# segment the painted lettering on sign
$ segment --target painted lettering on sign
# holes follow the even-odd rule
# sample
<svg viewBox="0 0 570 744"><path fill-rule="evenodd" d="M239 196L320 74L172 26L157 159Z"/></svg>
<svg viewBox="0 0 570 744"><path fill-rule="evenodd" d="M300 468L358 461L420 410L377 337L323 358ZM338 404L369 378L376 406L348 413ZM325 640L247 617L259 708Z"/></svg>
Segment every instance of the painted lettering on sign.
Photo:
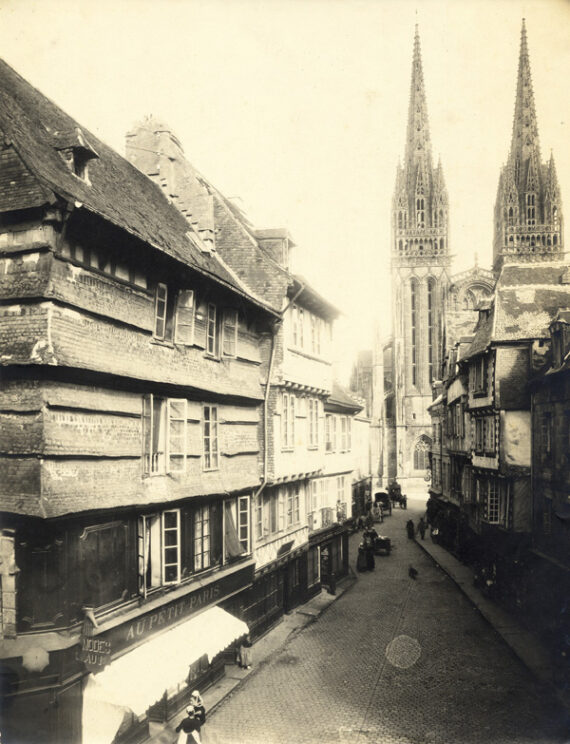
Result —
<svg viewBox="0 0 570 744"><path fill-rule="evenodd" d="M126 637L126 641L132 641L142 637L160 628L171 624L178 618L189 614L205 605L209 604L217 599L220 595L220 588L217 584L192 594L183 598L178 602L160 610L140 618L127 626Z"/></svg>
<svg viewBox="0 0 570 744"><path fill-rule="evenodd" d="M93 637L84 637L82 639L81 660L86 664L87 668L91 670L100 668L107 665L111 660L111 651L112 647L110 641Z"/></svg>

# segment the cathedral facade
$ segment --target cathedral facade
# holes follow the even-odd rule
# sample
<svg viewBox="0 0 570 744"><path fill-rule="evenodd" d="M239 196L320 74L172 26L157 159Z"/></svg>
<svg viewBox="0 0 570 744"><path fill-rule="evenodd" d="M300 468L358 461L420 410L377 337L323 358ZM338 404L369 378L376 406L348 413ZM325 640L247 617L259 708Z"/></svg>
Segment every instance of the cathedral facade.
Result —
<svg viewBox="0 0 570 744"><path fill-rule="evenodd" d="M416 27L414 45L404 164L398 164L392 206L391 268L392 305L392 336L388 341L376 342L375 355L377 413L382 431L378 465L379 487L386 487L394 478L399 481L405 492L425 493L431 477L430 460L432 430L428 407L432 401L432 385L440 376L444 342L448 344L444 331L446 316L474 323L474 309L479 301L492 293L493 278L491 273L477 267L456 277L450 276L451 260L449 234L449 202L441 161L434 165L432 153L419 35Z"/></svg>

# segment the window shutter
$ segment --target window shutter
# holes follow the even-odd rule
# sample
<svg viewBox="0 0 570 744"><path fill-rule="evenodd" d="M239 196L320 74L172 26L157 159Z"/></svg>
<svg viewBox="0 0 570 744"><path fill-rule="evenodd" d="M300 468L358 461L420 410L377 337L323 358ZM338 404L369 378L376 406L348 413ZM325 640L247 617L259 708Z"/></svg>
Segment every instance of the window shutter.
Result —
<svg viewBox="0 0 570 744"><path fill-rule="evenodd" d="M223 340L222 344L223 348L223 355L235 357L237 354L237 342L238 320L238 314L236 310L224 310L223 327Z"/></svg>
<svg viewBox="0 0 570 744"><path fill-rule="evenodd" d="M278 509L279 529L280 531L284 530L285 526L285 495L282 489L281 491L280 489L278 497Z"/></svg>
<svg viewBox="0 0 570 744"><path fill-rule="evenodd" d="M206 343L206 350L209 355L214 356L218 356L218 334L217 309L215 304L209 303L207 307Z"/></svg>
<svg viewBox="0 0 570 744"><path fill-rule="evenodd" d="M177 309L175 335L175 339L176 343L187 345L192 345L194 340L194 290L182 290L178 293L177 304Z"/></svg>
<svg viewBox="0 0 570 744"><path fill-rule="evenodd" d="M167 305L167 285L160 283L156 285L155 302L155 325L154 334L156 338L161 339L165 338Z"/></svg>
<svg viewBox="0 0 570 744"><path fill-rule="evenodd" d="M152 395L144 395L142 402L142 446L143 468L144 473L150 473L151 448L152 416Z"/></svg>
<svg viewBox="0 0 570 744"><path fill-rule="evenodd" d="M171 472L184 472L186 465L186 442L187 438L186 434L187 420L187 401L184 399L168 399L168 470Z"/></svg>

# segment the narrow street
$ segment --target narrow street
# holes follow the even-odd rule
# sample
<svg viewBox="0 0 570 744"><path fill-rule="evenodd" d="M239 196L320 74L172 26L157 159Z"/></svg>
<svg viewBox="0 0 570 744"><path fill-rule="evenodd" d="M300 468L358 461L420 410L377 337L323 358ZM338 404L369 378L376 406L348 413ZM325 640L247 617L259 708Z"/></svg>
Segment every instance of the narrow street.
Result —
<svg viewBox="0 0 570 744"><path fill-rule="evenodd" d="M564 729L564 713L550 694L541 687L452 582L405 532L405 521L411 517L417 522L423 502L412 502L408 511L397 509L376 530L392 538L394 552L388 557L377 557L375 571L358 574L358 581L312 624L298 634L215 710L204 729L203 744L260 744L332 742L375 742L379 744L469 744L473 742L500 744L569 742ZM359 534L351 537L351 566L354 570ZM410 564L419 571L416 581L407 576Z"/></svg>

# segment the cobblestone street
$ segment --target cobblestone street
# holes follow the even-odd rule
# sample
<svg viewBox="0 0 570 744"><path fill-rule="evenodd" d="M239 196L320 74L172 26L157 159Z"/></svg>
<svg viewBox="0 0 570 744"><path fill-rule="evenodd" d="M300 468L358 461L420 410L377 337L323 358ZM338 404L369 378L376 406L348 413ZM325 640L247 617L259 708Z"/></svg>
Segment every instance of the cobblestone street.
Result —
<svg viewBox="0 0 570 744"><path fill-rule="evenodd" d="M418 518L421 502L413 502L407 511L397 509L376 530L393 538L393 553L388 557L377 557L375 572L358 574L358 580L313 623L291 638L284 648L259 668L210 716L204 731L203 744L260 744L332 742L363 742L413 744L464 744L486 742L511 744L569 742L564 727L564 713L547 691L541 687L452 582L416 544L406 538L404 524L409 517ZM350 567L355 568L358 534L351 537ZM408 577L410 563L420 572L416 581Z"/></svg>

